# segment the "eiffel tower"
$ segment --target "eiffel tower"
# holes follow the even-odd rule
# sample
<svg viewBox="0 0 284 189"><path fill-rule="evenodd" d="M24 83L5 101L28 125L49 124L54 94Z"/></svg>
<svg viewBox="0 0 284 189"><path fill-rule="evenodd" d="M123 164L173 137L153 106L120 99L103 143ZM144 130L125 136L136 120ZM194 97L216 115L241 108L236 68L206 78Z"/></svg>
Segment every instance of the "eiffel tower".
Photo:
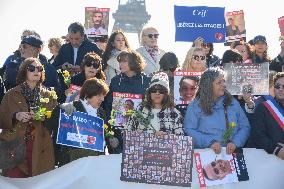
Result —
<svg viewBox="0 0 284 189"><path fill-rule="evenodd" d="M115 20L114 26L113 27L113 31L120 29L128 33L137 33L139 38L139 35L144 25L145 24L150 20L151 16L147 13L146 9L145 0L127 0L126 3L121 3L121 0L119 0L118 10L114 14L113 12L113 17Z"/></svg>

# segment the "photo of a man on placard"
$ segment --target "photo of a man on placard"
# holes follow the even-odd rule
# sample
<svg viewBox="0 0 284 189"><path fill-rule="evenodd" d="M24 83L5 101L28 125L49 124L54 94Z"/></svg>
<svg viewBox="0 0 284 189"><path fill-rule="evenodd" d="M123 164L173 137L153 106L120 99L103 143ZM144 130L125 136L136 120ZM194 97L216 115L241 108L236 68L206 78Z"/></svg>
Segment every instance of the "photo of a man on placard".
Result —
<svg viewBox="0 0 284 189"><path fill-rule="evenodd" d="M91 17L92 19L93 25L94 26L90 28L85 30L85 34L90 35L108 35L108 31L105 28L103 24L104 15L102 11L97 10L95 11L94 11Z"/></svg>
<svg viewBox="0 0 284 189"><path fill-rule="evenodd" d="M227 176L227 175L232 173L231 168L230 162L227 160L218 159L218 160L213 161L210 163L204 166L203 171L204 177L208 180L214 181L215 180L221 180Z"/></svg>
<svg viewBox="0 0 284 189"><path fill-rule="evenodd" d="M229 36L241 35L241 33L238 26L236 25L234 19L230 17L228 20L229 25L227 26L226 27L226 35Z"/></svg>

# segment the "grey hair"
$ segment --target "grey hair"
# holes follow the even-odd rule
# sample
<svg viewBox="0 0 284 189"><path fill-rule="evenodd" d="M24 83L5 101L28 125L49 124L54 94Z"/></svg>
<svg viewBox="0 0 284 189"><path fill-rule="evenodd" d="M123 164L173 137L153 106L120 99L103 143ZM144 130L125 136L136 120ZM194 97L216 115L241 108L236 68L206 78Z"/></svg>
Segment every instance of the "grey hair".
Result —
<svg viewBox="0 0 284 189"><path fill-rule="evenodd" d="M199 105L202 110L206 115L210 115L213 113L212 108L214 103L213 90L213 83L219 76L224 75L224 71L217 67L215 68L208 68L202 75L200 79L199 88L197 94L197 99L199 99ZM232 97L228 91L226 90L225 89L225 93L224 106L226 107L231 104L232 98Z"/></svg>

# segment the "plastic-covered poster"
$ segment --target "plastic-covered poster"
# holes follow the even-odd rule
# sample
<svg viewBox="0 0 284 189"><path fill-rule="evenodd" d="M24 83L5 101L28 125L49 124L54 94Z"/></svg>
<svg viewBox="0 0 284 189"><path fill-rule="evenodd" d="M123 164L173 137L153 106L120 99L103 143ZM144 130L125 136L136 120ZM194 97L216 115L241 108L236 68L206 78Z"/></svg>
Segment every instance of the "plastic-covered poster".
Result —
<svg viewBox="0 0 284 189"><path fill-rule="evenodd" d="M109 13L110 9L108 8L87 7L85 7L85 8L85 26L84 24L85 29L85 33L89 39L95 40L103 37L108 35L109 21Z"/></svg>
<svg viewBox="0 0 284 189"><path fill-rule="evenodd" d="M268 95L269 93L269 64L267 61L266 63L258 64L235 63L225 63L224 65L225 75L226 89L233 95L241 95L245 94L258 95Z"/></svg>
<svg viewBox="0 0 284 189"><path fill-rule="evenodd" d="M236 152L230 155L226 154L226 150L227 149L223 148L221 154L216 154L210 149L206 150L196 153L194 153L194 157L196 165L196 169L200 186L200 187L204 187L238 182L245 181L249 180L249 176L247 171L245 159L242 149L237 149Z"/></svg>
<svg viewBox="0 0 284 189"><path fill-rule="evenodd" d="M244 14L243 10L238 10L240 11L227 12L225 17L226 23L226 41L225 45L229 45L233 42L238 41L246 41L246 34L245 23Z"/></svg>
<svg viewBox="0 0 284 189"><path fill-rule="evenodd" d="M202 74L202 72L193 72L181 71L177 71L175 72L174 73L174 100L175 104L187 104L193 100L194 100L198 87L198 82Z"/></svg>
<svg viewBox="0 0 284 189"><path fill-rule="evenodd" d="M157 135L154 133L150 133L139 131L125 131L124 134L122 159L121 170L121 175L120 179L123 181L144 183L166 185L189 187L191 186L192 178L193 151L192 138L188 136L181 136L170 134Z"/></svg>
<svg viewBox="0 0 284 189"><path fill-rule="evenodd" d="M128 120L130 116L131 114L132 116L133 111L135 111L142 101L142 96L141 94L137 94L123 93L114 92L113 95L113 99L112 108L111 117L113 120L112 126L123 126Z"/></svg>
<svg viewBox="0 0 284 189"><path fill-rule="evenodd" d="M68 92L66 96L66 100L67 104L68 102L72 102L78 100L79 100L80 96L81 87L76 85L71 84L69 88Z"/></svg>

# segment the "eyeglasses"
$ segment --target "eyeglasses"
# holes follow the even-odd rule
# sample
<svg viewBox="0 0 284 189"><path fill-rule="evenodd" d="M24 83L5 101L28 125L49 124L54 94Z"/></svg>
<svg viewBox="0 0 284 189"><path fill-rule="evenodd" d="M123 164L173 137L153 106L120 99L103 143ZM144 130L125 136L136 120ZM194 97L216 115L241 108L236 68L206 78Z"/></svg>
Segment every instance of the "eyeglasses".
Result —
<svg viewBox="0 0 284 189"><path fill-rule="evenodd" d="M167 94L168 91L164 88L159 86L153 86L155 87L151 87L149 90L150 93L154 93Z"/></svg>
<svg viewBox="0 0 284 189"><path fill-rule="evenodd" d="M278 83L274 85L275 90L276 89L280 89L282 87L283 90L284 88L284 84L282 85Z"/></svg>
<svg viewBox="0 0 284 189"><path fill-rule="evenodd" d="M205 56L193 55L193 59L196 60L205 60Z"/></svg>
<svg viewBox="0 0 284 189"><path fill-rule="evenodd" d="M43 71L43 67L41 66L28 65L27 70L31 72L33 72L37 69L38 72L42 72Z"/></svg>
<svg viewBox="0 0 284 189"><path fill-rule="evenodd" d="M148 34L144 36L148 36L149 38L153 38L153 37L157 39L159 35L160 34Z"/></svg>
<svg viewBox="0 0 284 189"><path fill-rule="evenodd" d="M85 66L89 67L93 66L94 69L97 69L101 66L97 63L96 63L88 62L90 63L86 63Z"/></svg>

